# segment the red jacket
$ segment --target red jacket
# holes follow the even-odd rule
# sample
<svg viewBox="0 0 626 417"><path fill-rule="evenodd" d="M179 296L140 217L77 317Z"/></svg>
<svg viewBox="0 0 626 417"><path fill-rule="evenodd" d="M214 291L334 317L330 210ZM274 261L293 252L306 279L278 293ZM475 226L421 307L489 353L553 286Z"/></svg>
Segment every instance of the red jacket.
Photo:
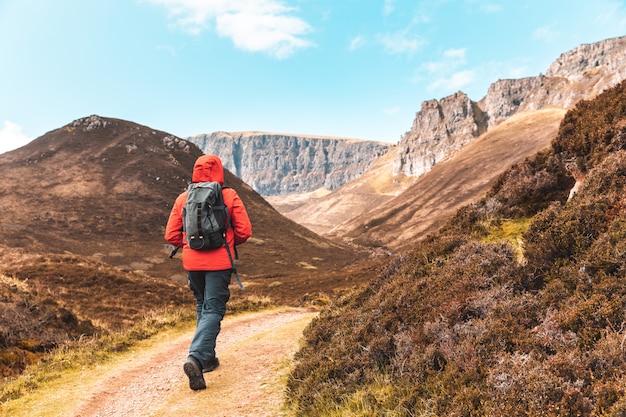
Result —
<svg viewBox="0 0 626 417"><path fill-rule="evenodd" d="M165 240L176 247L182 246L182 253L183 269L190 271L210 271L231 269L232 265L225 247L212 250L205 250L201 251L189 249L183 227L182 211L186 203L187 190L177 197L172 208L167 224L165 234ZM231 220L232 227L227 230L226 237L230 247L232 256L235 256L234 247L245 242L252 234L252 226L243 203L235 190L230 188L223 188L224 201L228 209ZM223 185L224 181L224 171L220 158L214 155L203 155L197 159L193 169L192 183L216 181Z"/></svg>

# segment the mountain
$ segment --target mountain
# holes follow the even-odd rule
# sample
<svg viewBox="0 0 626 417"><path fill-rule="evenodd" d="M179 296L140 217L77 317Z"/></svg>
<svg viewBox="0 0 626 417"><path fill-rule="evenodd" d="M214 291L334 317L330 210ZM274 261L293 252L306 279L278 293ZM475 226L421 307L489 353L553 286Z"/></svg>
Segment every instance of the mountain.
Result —
<svg viewBox="0 0 626 417"><path fill-rule="evenodd" d="M266 198L277 210L291 219L317 233L335 240L349 241L368 247L382 247L392 251L403 250L410 247L417 240L436 230L457 209L469 203L485 192L497 177L511 165L533 155L539 150L547 147L556 133L565 113L563 109L552 108L516 114L465 146L419 177L413 177L402 174L392 175L395 156L391 151L378 159L365 174L330 193L270 197Z"/></svg>
<svg viewBox="0 0 626 417"><path fill-rule="evenodd" d="M203 153L194 145L173 135L128 121L92 115L75 121L43 135L22 148L0 155L0 314L3 318L0 328L0 375L10 375L36 360L44 352L71 339L123 329L162 309L192 308L193 300L178 255L171 260L163 237L166 222L174 200L190 181L194 162ZM238 190L253 223L253 237L239 249L238 271L246 287L245 291L233 290L232 303L255 303L259 300L295 305L330 296L333 292L362 283L374 267L369 261L352 266L367 253L321 237L281 215L257 193L227 170L224 183Z"/></svg>
<svg viewBox="0 0 626 417"><path fill-rule="evenodd" d="M400 140L394 165L394 174L401 173L411 176L419 176L481 135L517 113L548 108L568 109L582 99L589 99L626 78L626 36L585 44L563 54L550 65L545 75L516 79L499 80L491 84L485 97L477 102L472 101L461 91L440 100L430 100L423 102L421 110L417 113L410 130L404 134Z"/></svg>
<svg viewBox="0 0 626 417"><path fill-rule="evenodd" d="M343 138L257 132L215 132L186 138L207 153L216 154L223 160L224 166L231 171L263 196L280 196L298 193L312 192L320 189L333 190L364 173L371 165L373 161L394 147L387 143Z"/></svg>
<svg viewBox="0 0 626 417"><path fill-rule="evenodd" d="M405 176L401 174L393 176L392 171L395 156L393 152L387 152L372 163L368 170L360 176L334 191L316 192L292 195L267 197L267 201L281 213L291 219L317 233L332 235L335 228L356 218L361 219L361 216L373 207L385 204L403 192L407 187L415 182L414 178Z"/></svg>
<svg viewBox="0 0 626 417"><path fill-rule="evenodd" d="M394 415L402 417L421 415L454 416L626 416L625 356L626 289L626 80L590 100L582 100L566 113L550 146L505 170L473 203L460 208L434 233L424 239L414 241L410 250L396 257L366 285L347 295L328 308L307 330L286 390L290 406L301 416L317 415L331 409L337 415ZM520 128L534 128L528 119ZM570 193L576 181L580 184L576 193Z"/></svg>
<svg viewBox="0 0 626 417"><path fill-rule="evenodd" d="M251 176L282 187L280 192L267 189L267 200L281 213L321 235L344 238L368 246L385 246L392 250L398 250L434 230L455 210L481 194L498 175L511 164L533 155L540 146L548 146L551 136L556 133L561 116L579 100L591 98L626 77L626 36L577 47L563 54L548 67L546 75L493 82L483 100L476 102L460 91L442 99L424 101L413 122L411 129L403 135L398 145L391 148L376 161L368 160L366 170L345 168L345 172L356 173L343 186L336 188L320 181L310 186L311 173L303 167L317 166L317 172L323 172L324 161L313 164L289 163L289 170L279 170L274 167L277 157L273 149L279 149L282 155L300 155L303 148L315 153L315 147L302 148L292 136L241 133L233 135L221 132L200 136L195 139L200 146L224 148L227 155L241 153L240 142L252 146L258 158L245 163L240 156L236 157L238 169L255 171ZM461 155L470 144L488 133L503 146L496 152L502 157L499 164L486 152L470 148L470 157ZM536 126L517 130L514 126L524 126L522 118L533 124L547 123L546 127ZM447 164L428 177L420 178L440 164ZM238 138L248 135L256 138L253 145ZM307 161L319 159L319 155L309 153L303 158ZM455 169L454 162L462 160L463 168ZM471 174L473 178L466 180L463 173ZM499 126L512 118L511 125ZM443 189L448 185L453 186L447 192Z"/></svg>
<svg viewBox="0 0 626 417"><path fill-rule="evenodd" d="M185 189L190 179L194 161L202 153L198 148L184 140L154 129L118 119L90 116L75 121L61 128L48 133L24 147L0 156L0 209L2 213L0 243L10 247L20 247L39 253L72 253L100 258L110 264L129 270L142 270L155 277L181 273L179 262L165 262L168 252L164 247L163 233L170 209L176 196ZM242 274L252 277L276 274L280 271L298 271L297 262L323 265L352 255L351 251L320 237L280 215L257 193L227 170L225 184L237 189L249 210L255 234L249 245L241 247Z"/></svg>
<svg viewBox="0 0 626 417"><path fill-rule="evenodd" d="M591 98L607 88L626 78L626 36L583 45L563 54L550 65L545 75L516 79L499 80L491 84L485 97L476 102L460 91L442 99L424 101L412 124L411 129L402 136L397 146L378 142L302 135L258 132L217 132L186 138L199 146L204 152L218 154L225 160L225 166L266 197L287 196L287 200L279 198L272 199L282 213L299 222L306 220L303 213L315 212L313 201L310 207L294 212L295 205L302 205L308 195L320 195L323 190L332 191L354 180L373 167L373 161L387 152L394 152L393 175L403 174L410 177L419 177L483 134L517 113L553 108L567 110L580 100ZM315 226L314 231L327 232L328 227ZM358 214L366 209L362 206L355 209Z"/></svg>
<svg viewBox="0 0 626 417"><path fill-rule="evenodd" d="M436 230L455 210L481 195L507 166L531 156L538 150L549 145L566 110L582 99L589 99L626 77L626 36L581 46L563 54L548 68L546 75L515 80L499 80L491 85L487 94L480 102L473 102L462 91L439 100L426 100L415 117L411 130L402 137L395 152L392 168L393 175L379 171L376 178L387 178L385 186L376 188L387 191L376 193L358 178L347 185L321 198L309 198L295 205L296 196L270 200L278 210L290 218L325 236L339 236L367 246L382 246L394 251L410 247L413 242ZM347 219L343 207L349 207L352 215ZM312 220L326 215L328 220L316 222ZM388 162L389 154L382 157Z"/></svg>
<svg viewBox="0 0 626 417"><path fill-rule="evenodd" d="M481 136L444 161L439 163L426 173L417 178L415 182L399 195L387 201L376 210L369 210L338 225L325 234L336 235L366 246L385 247L393 251L406 250L414 246L416 241L437 230L459 208L474 201L487 191L501 174L512 165L520 162L548 146L556 134L565 112L561 109L548 109L517 114Z"/></svg>

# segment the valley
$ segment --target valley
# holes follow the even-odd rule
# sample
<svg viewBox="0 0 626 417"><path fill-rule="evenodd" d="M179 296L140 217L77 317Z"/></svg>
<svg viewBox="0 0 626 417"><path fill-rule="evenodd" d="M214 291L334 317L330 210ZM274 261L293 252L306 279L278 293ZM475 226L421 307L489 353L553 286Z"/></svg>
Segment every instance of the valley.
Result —
<svg viewBox="0 0 626 417"><path fill-rule="evenodd" d="M626 36L579 47L560 56L543 75L519 80L498 80L477 103L463 94L424 102L410 129L395 146L333 138L309 138L259 132L219 133L220 141L233 141L223 157L232 160L234 173L227 170L225 184L238 190L253 223L253 237L238 249L237 267L246 290L233 286L228 316L261 327L244 337L276 342L261 325L278 310L294 319L276 360L285 360L280 383L270 376L267 385L285 391L293 416L317 415L318 410L342 410L343 415L378 415L392 409L400 416L431 415L546 415L620 416L626 411L624 337L624 223L624 188ZM194 161L206 151L193 142L134 122L91 114L54 129L24 147L0 155L0 365L4 383L0 404L17 404L40 386L54 387L54 377L32 373L44 364L57 363L63 349L123 337L111 350L125 355L171 328L187 324L193 303L179 255L172 258L162 236L173 200L189 184ZM98 415L110 399L114 416L127 414L124 391L134 389L136 374L148 365L135 357L137 367L116 368L104 378L123 393L115 396L106 388L91 386L74 415ZM176 335L166 356L154 356L159 388L173 396L150 412L166 414L187 404L175 363L185 342ZM236 372L264 379L251 366L214 374L232 388ZM233 350L244 349L235 326L223 334ZM153 395L145 384L138 391L148 409ZM256 147L265 140L274 144L264 160ZM155 314L157 324L150 330L135 329ZM93 371L92 366L67 363L68 369ZM37 187L24 187L24 177Z"/></svg>

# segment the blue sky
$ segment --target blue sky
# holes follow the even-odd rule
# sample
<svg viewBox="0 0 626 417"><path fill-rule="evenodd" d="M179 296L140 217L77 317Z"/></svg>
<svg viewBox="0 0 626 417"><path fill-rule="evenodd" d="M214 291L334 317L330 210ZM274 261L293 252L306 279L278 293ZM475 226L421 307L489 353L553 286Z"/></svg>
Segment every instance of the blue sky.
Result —
<svg viewBox="0 0 626 417"><path fill-rule="evenodd" d="M626 1L606 0L447 0L43 0L0 0L0 152L8 151L76 119L94 114L128 120L183 137L217 131L259 131L361 138L397 143L412 123L424 100L439 99L461 90L477 101L484 97L490 84L499 79L533 76L543 73L558 56L576 46L626 34Z"/></svg>

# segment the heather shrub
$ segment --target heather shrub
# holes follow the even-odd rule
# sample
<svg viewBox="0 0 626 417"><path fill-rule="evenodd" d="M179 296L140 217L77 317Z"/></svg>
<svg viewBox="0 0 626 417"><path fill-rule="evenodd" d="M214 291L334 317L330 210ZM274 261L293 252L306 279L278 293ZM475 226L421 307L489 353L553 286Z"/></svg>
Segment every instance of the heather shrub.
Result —
<svg viewBox="0 0 626 417"><path fill-rule="evenodd" d="M589 249L594 240L603 232L606 226L605 215L609 207L604 199L599 199L591 203L586 203L579 200L565 206L558 202L554 203L547 209L535 216L524 236L525 257L528 262L528 269L530 273L540 277L548 273L553 265L575 260L577 256ZM530 280L536 282L541 282L541 280Z"/></svg>
<svg viewBox="0 0 626 417"><path fill-rule="evenodd" d="M548 150L537 154L534 158L529 158L522 162L515 165L500 175L487 195L486 199L494 199L500 203L501 207L498 214L502 217L520 217L531 216L544 209L553 201L565 201L571 188L575 182L563 165L559 163L553 152Z"/></svg>
<svg viewBox="0 0 626 417"><path fill-rule="evenodd" d="M506 287L515 275L517 266L513 249L507 244L481 244L472 241L449 252L427 252L434 247L424 245L425 253L413 253L388 282L375 281L375 285L355 292L326 312L305 332L306 346L297 354L298 364L291 375L288 387L292 400L296 403L302 415L315 415L315 410L330 402L339 406L346 397L351 397L368 385L371 378L386 372L398 379L410 374L410 385L419 384L420 395L416 396L415 387L409 389L405 386L393 388L396 405L412 403L414 399L426 394L429 398L440 389L439 384L432 381L432 373L444 372L449 380L444 393L429 405L439 409L445 404L466 404L453 399L460 394L468 398L475 396L469 386L460 385L454 376L463 373L468 381L477 379L485 365L477 346L483 344L492 349L500 349L503 341L485 336L490 332L483 321L493 307L491 296L512 294ZM491 289L487 297L482 293Z"/></svg>
<svg viewBox="0 0 626 417"><path fill-rule="evenodd" d="M579 169L583 172L588 171L603 160L610 153L626 148L626 126L623 121L626 117L626 81L608 90L596 99L589 101L584 100L578 103L572 110L568 111L561 124L557 138L553 141L552 148L561 155L564 160L575 160Z"/></svg>
<svg viewBox="0 0 626 417"><path fill-rule="evenodd" d="M305 332L305 340L288 383L290 402L297 416L527 416L626 416L626 150L626 82L591 101L580 103L565 119L551 149L505 171L484 198L459 210L437 233L417 243L413 251L397 258L366 286L334 302ZM583 187L568 201L568 193L575 181L566 168L574 159L585 176Z"/></svg>
<svg viewBox="0 0 626 417"><path fill-rule="evenodd" d="M431 240L445 239L451 236L456 236L461 235L469 237L475 237L484 236L487 232L486 226L489 225L489 220L493 219L492 212L489 211L489 208L482 208L487 205L485 201L481 201L476 203L470 204L461 208L454 214L450 220L443 225L437 237L429 236Z"/></svg>
<svg viewBox="0 0 626 417"><path fill-rule="evenodd" d="M585 179L584 188L585 194L577 196L582 198L589 196L602 196L616 202L624 198L623 191L626 187L626 151L621 150L607 156L593 171L589 172ZM621 203L620 208L625 207Z"/></svg>

